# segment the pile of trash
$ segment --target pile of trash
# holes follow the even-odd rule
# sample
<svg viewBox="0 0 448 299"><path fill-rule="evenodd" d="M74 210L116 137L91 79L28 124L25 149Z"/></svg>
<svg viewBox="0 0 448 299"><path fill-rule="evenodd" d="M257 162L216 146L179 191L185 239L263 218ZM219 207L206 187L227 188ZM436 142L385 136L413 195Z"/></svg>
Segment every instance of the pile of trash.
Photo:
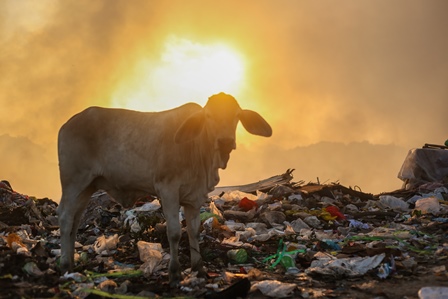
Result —
<svg viewBox="0 0 448 299"><path fill-rule="evenodd" d="M419 293L420 298L432 298L433 292L447 292L448 224L448 184L431 182L376 195L364 193L358 188L345 187L337 183L326 184L293 182L292 170L250 185L216 188L201 211L200 247L208 277L201 277L185 268L189 263L189 249L182 208L179 213L179 219L184 225L178 255L184 268L184 278L179 289L170 289L168 283L169 250L164 217L159 200L153 197L141 198L133 209L124 209L104 192L94 193L82 219L77 238L74 273L60 273L58 265L60 253L59 230L56 213L57 203L49 199L38 199L15 192L7 181L0 182L0 297L16 298L146 298L151 297L250 298L370 298L374 294L379 298L394 298L393 288L387 290L381 284L405 282L403 294L411 298ZM431 285L418 285L417 280L426 275L431 277Z"/></svg>

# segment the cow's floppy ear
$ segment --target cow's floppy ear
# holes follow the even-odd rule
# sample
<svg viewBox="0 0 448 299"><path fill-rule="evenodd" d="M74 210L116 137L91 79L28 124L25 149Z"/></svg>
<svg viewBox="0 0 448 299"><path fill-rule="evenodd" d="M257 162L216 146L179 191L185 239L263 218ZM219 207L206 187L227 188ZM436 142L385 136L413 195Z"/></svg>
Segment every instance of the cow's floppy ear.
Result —
<svg viewBox="0 0 448 299"><path fill-rule="evenodd" d="M193 114L184 121L177 131L174 138L175 143L181 143L193 140L195 138L201 133L205 123L205 115L202 110Z"/></svg>
<svg viewBox="0 0 448 299"><path fill-rule="evenodd" d="M263 117L258 114L257 112L250 110L241 110L240 114L239 115L239 119L247 131L252 134L266 137L270 137L272 134L272 129L270 125L265 121Z"/></svg>

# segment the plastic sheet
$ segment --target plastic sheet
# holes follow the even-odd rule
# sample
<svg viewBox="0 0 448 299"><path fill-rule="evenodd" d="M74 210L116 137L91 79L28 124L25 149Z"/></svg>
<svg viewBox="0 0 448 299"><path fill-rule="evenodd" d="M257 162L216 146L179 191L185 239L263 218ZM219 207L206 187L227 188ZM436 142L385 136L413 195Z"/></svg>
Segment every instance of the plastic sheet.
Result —
<svg viewBox="0 0 448 299"><path fill-rule="evenodd" d="M448 298L448 287L441 287L431 286L429 287L424 287L420 289L418 293L419 299L439 299Z"/></svg>
<svg viewBox="0 0 448 299"><path fill-rule="evenodd" d="M160 243L151 243L143 241L138 241L137 244L140 260L144 262L140 267L140 270L142 270L145 276L151 275L160 264L163 258L162 254L163 250Z"/></svg>
<svg viewBox="0 0 448 299"><path fill-rule="evenodd" d="M430 182L442 182L448 178L448 150L429 148L424 148L420 149L414 149L410 150L398 174L398 178L405 182L404 183L403 188L410 189L417 187L422 184Z"/></svg>
<svg viewBox="0 0 448 299"><path fill-rule="evenodd" d="M324 276L328 276L337 278L346 277L358 277L364 275L368 271L377 267L378 267L385 257L384 253L369 257L361 257L345 258L337 259L333 257L328 256L324 256L316 260L312 261L311 265L305 272L308 274L318 274Z"/></svg>

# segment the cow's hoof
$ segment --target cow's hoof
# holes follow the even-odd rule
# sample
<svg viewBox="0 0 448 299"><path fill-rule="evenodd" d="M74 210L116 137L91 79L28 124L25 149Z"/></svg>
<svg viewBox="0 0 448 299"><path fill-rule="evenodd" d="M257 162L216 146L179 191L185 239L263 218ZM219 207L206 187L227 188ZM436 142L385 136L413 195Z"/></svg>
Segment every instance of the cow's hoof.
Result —
<svg viewBox="0 0 448 299"><path fill-rule="evenodd" d="M69 263L60 263L59 268L60 271L63 276L66 273L71 273L73 268Z"/></svg>
<svg viewBox="0 0 448 299"><path fill-rule="evenodd" d="M177 274L170 275L169 284L170 288L178 288L180 284L181 278L181 277L180 273L175 273Z"/></svg>
<svg viewBox="0 0 448 299"><path fill-rule="evenodd" d="M170 281L170 288L175 289L177 289L180 285L180 281Z"/></svg>
<svg viewBox="0 0 448 299"><path fill-rule="evenodd" d="M203 277L207 277L207 272L204 267L200 267L197 271L198 271L198 277L205 278Z"/></svg>

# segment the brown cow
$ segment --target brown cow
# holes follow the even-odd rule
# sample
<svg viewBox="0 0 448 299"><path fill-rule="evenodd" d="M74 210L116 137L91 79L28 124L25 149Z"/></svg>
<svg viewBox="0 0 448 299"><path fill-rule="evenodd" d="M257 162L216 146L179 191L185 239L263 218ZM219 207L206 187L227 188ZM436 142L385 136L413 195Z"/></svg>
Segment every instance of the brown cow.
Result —
<svg viewBox="0 0 448 299"><path fill-rule="evenodd" d="M272 133L271 126L257 113L250 110L243 110L232 96L222 93L210 97L204 108L194 103L189 103L174 109L160 112L141 112L119 109L91 107L74 116L60 128L58 139L58 151L62 196L58 211L61 236L61 272L73 271L74 259L74 243L79 222L92 194L99 189L105 190L118 202L126 207L131 207L140 196L155 195L161 199L163 211L167 221L167 229L171 258L169 266L170 285L174 286L178 284L181 277L178 256L178 246L181 230L178 214L181 204L184 208L190 247L192 269L204 273L198 242L200 223L199 210L207 198L208 193L213 190L219 181L218 168L225 169L232 150L236 148L235 131L239 120L245 129L252 134L269 137Z"/></svg>

